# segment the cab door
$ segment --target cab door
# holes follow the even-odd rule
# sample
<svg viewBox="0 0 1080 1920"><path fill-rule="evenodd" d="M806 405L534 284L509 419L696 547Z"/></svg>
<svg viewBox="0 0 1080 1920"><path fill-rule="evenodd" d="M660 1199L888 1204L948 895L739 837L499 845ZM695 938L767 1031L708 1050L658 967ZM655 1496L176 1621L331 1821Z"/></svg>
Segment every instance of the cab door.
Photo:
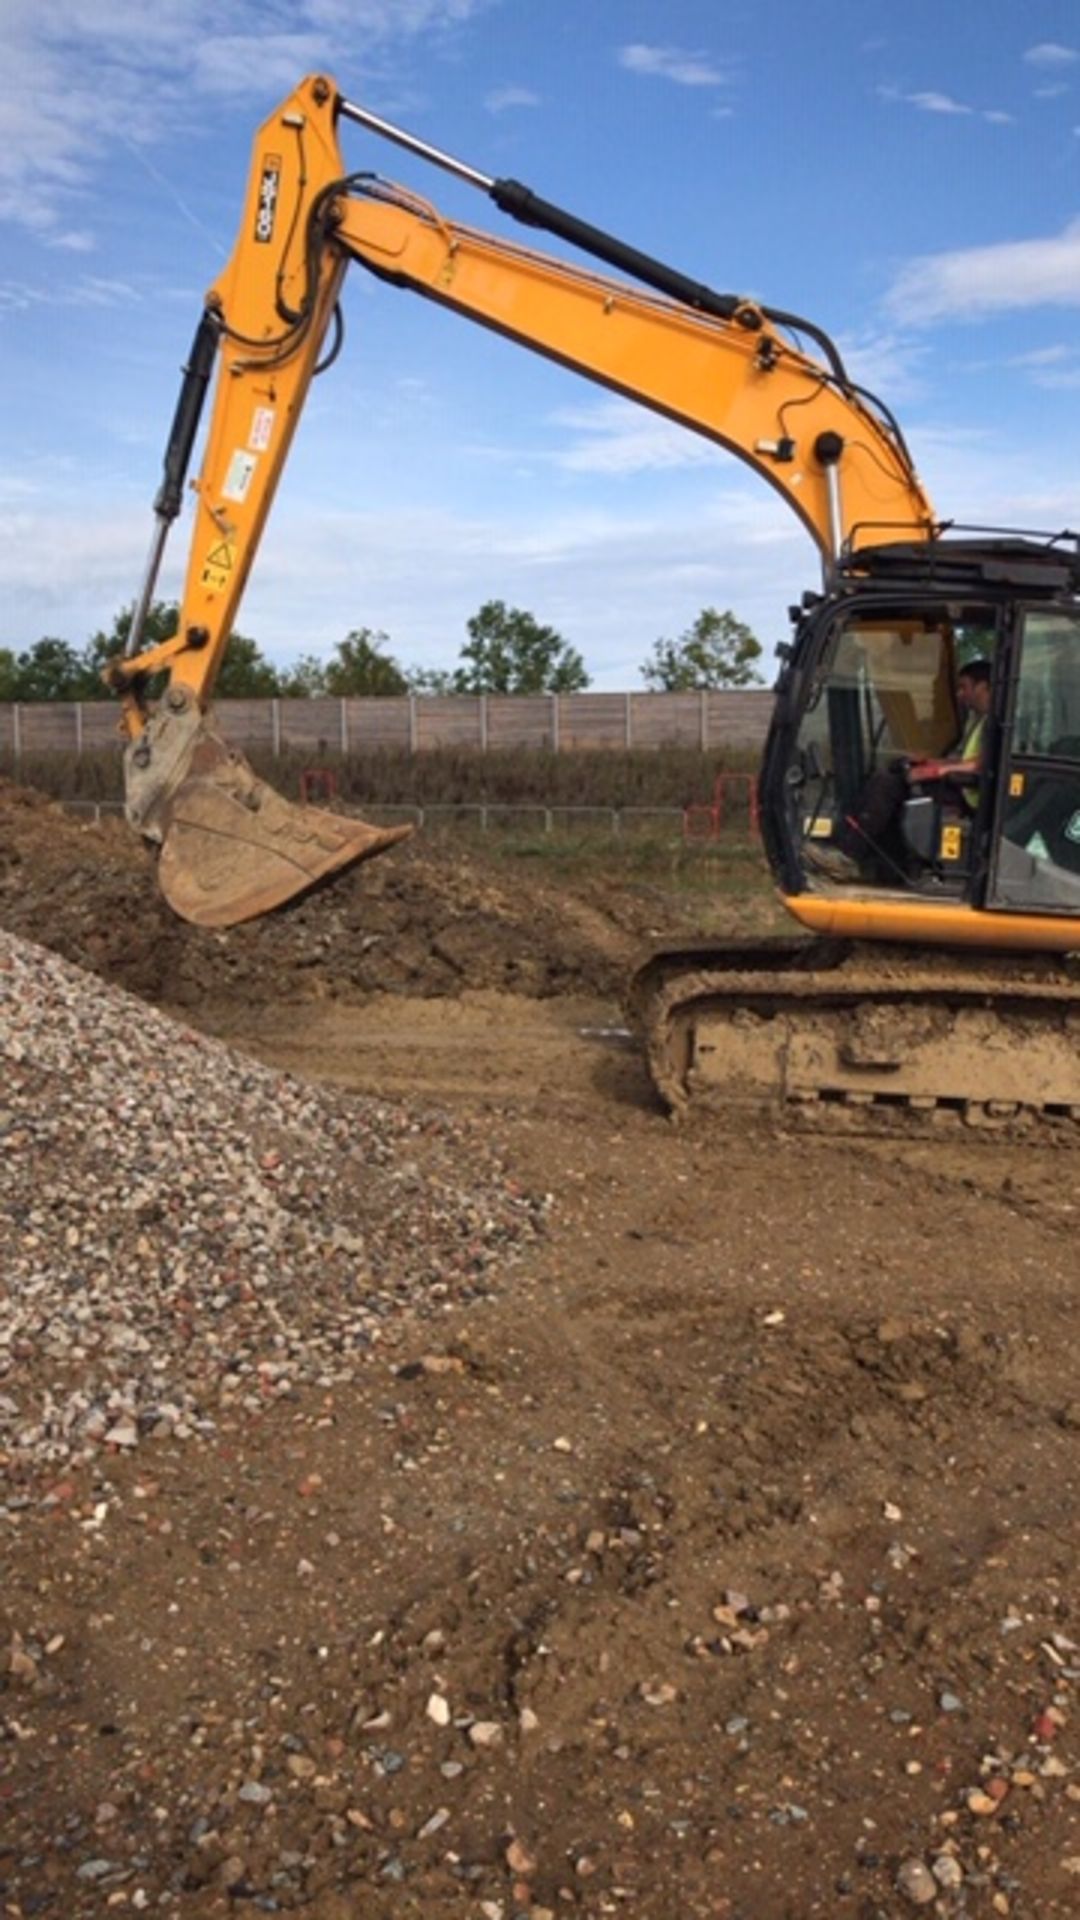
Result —
<svg viewBox="0 0 1080 1920"><path fill-rule="evenodd" d="M1080 615L1075 610L1051 607L1030 607L1019 614L995 800L992 855L986 906L996 910L1080 917Z"/></svg>

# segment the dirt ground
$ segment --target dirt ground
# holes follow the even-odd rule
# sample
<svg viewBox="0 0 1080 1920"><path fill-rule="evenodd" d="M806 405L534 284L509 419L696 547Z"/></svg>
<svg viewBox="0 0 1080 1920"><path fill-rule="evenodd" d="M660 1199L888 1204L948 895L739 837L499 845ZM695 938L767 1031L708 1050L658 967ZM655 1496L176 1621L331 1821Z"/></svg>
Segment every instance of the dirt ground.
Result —
<svg viewBox="0 0 1080 1920"><path fill-rule="evenodd" d="M694 909L655 890L570 886L417 845L355 874L286 917L221 936L179 926L156 901L150 867L122 828L81 826L12 788L0 790L0 922L275 1065L359 1090L463 1110L494 1137L524 1189L553 1196L546 1236L480 1300L423 1320L400 1316L348 1394L315 1389L223 1421L213 1443L102 1451L92 1467L7 1503L0 1617L0 1902L13 1920L145 1911L190 1919L298 1910L318 1920L632 1915L644 1920L889 1920L912 1911L1036 1920L1080 1912L1078 1485L1080 1405L1072 1343L1078 1265L1076 1156L951 1139L935 1147L794 1138L762 1124L674 1126L658 1108L622 1023L619 991L636 954L654 937L691 931Z"/></svg>

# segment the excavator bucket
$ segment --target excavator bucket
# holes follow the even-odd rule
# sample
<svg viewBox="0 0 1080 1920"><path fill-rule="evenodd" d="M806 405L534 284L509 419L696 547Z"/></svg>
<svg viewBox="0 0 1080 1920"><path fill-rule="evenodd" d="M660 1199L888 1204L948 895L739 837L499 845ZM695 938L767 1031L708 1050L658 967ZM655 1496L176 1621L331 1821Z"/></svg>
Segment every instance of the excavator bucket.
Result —
<svg viewBox="0 0 1080 1920"><path fill-rule="evenodd" d="M391 848L412 834L411 825L382 828L356 818L289 802L258 777L247 763L202 719L158 809L154 837L162 838L158 880L167 902L179 916L199 926L228 927L256 917L286 903L329 876Z"/></svg>

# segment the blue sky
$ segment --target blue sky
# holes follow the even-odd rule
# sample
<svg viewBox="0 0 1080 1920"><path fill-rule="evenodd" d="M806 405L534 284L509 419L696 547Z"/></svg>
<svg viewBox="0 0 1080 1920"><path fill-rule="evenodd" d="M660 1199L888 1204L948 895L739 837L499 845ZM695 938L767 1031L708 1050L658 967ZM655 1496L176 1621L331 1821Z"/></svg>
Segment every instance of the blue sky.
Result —
<svg viewBox="0 0 1080 1920"><path fill-rule="evenodd" d="M770 0L274 0L4 0L0 13L0 596L0 644L23 648L47 633L80 645L135 594L147 548L162 448L202 295L232 248L255 126L307 71L330 72L348 96L496 177L508 175L712 285L806 314L838 338L855 373L897 411L938 512L958 519L1056 528L1080 523L1080 13L1075 0ZM819 573L812 544L764 481L702 441L407 294L394 293L354 271L345 287L346 352L313 390L237 624L277 663L328 650L354 626L385 629L395 656L411 665L453 666L471 613L491 596L528 608L581 650L596 687L632 687L656 637L681 633L705 604L732 608L769 645L785 635L785 608ZM487 200L353 127L341 129L345 160L416 187L452 216L521 237ZM174 532L162 589L179 590L187 519Z"/></svg>

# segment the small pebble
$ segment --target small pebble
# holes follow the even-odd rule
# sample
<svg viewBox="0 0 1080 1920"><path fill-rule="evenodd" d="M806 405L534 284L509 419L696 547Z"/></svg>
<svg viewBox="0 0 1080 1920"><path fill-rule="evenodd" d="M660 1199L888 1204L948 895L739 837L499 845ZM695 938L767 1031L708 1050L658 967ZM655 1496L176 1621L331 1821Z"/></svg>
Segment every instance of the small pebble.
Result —
<svg viewBox="0 0 1080 1920"><path fill-rule="evenodd" d="M915 1906L929 1905L937 1897L938 1885L931 1871L922 1860L916 1857L905 1859L899 1869L896 1882L898 1891Z"/></svg>
<svg viewBox="0 0 1080 1920"><path fill-rule="evenodd" d="M499 1746L503 1743L503 1730L499 1723L480 1721L473 1723L468 1730L469 1741L475 1748L488 1749Z"/></svg>

